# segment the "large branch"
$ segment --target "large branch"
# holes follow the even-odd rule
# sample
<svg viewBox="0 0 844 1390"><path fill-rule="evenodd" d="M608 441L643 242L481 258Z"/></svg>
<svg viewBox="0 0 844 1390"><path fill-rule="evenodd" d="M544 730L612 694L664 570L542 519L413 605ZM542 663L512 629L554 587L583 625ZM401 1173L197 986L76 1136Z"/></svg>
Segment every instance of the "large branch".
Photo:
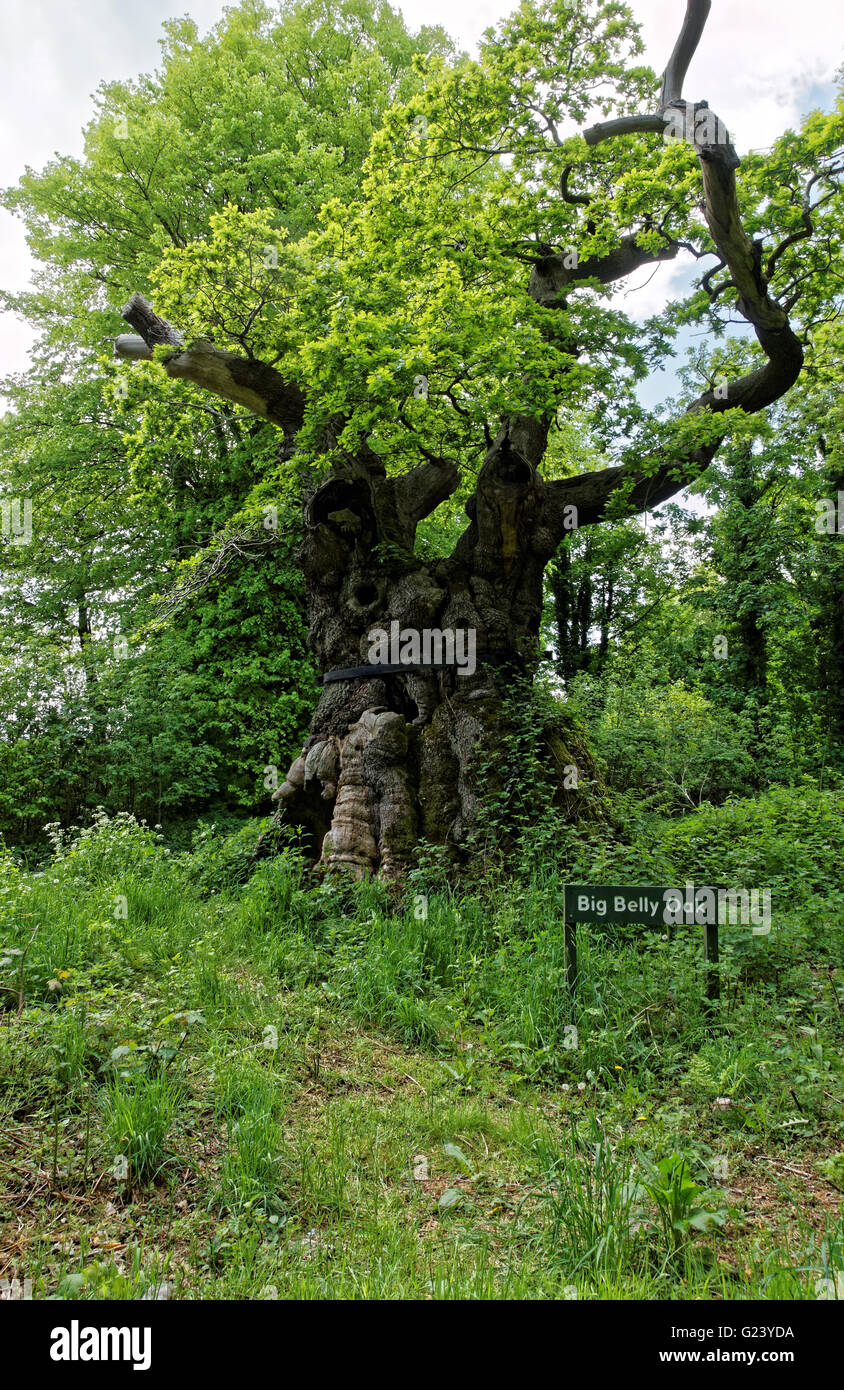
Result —
<svg viewBox="0 0 844 1390"><path fill-rule="evenodd" d="M431 457L426 462L393 479L392 483L398 511L412 536L417 524L428 516L455 492L459 482L459 471L455 461Z"/></svg>
<svg viewBox="0 0 844 1390"><path fill-rule="evenodd" d="M653 509L685 488L708 467L717 452L718 444L706 444L677 457L658 462L652 473L643 474L641 465L627 465L608 468L547 484L542 527L536 538L537 546L550 557L566 534L575 529L598 523L606 518L609 504L623 486L630 487L625 494L625 514L632 515Z"/></svg>
<svg viewBox="0 0 844 1390"><path fill-rule="evenodd" d="M143 296L135 293L123 310L123 317L140 335L119 335L114 344L115 356L129 360L153 359L155 346L173 347L173 352L160 360L169 377L189 381L214 394L242 405L256 415L279 427L290 437L301 428L304 415L305 399L301 390L268 364L225 351L208 342L197 341L185 346L182 338L167 321L158 316Z"/></svg>
<svg viewBox="0 0 844 1390"><path fill-rule="evenodd" d="M588 146L594 146L606 139L629 134L663 132L670 117L671 108L682 105L682 92L687 72L702 37L711 7L711 0L687 0L687 7L681 31L663 75L658 112L627 116L596 124L584 131L584 138Z"/></svg>
<svg viewBox="0 0 844 1390"><path fill-rule="evenodd" d="M683 79L699 43L710 8L710 0L689 0L683 27L664 75L660 111L652 116L622 118L592 127L584 133L587 144L594 145L614 136L662 129L675 111L692 112L694 123L689 132L700 162L704 191L704 214L713 242L735 288L739 310L752 327L767 359L762 367L699 397L689 408L689 412L720 412L739 407L748 414L760 411L782 397L796 381L803 366L803 350L784 309L768 294L768 285L762 269L761 244L750 239L742 224L736 184L736 169L741 165L726 128L703 103L685 104L681 97ZM623 487L629 489L625 499L631 513L647 510L670 498L705 471L717 451L718 443L709 443L670 457L651 459L646 469L640 464L612 468L549 484L540 545L547 546L559 541L571 524L571 507L577 507L577 524L583 526L602 520L612 497Z"/></svg>
<svg viewBox="0 0 844 1390"><path fill-rule="evenodd" d="M686 13L681 31L664 73L660 102L660 107L665 108L681 99L686 74L702 37L711 7L711 0L688 0Z"/></svg>
<svg viewBox="0 0 844 1390"><path fill-rule="evenodd" d="M531 298L544 307L552 307L560 303L559 296L564 289L596 279L606 285L625 277L646 265L652 265L675 258L680 248L676 242L668 242L656 252L647 251L638 245L635 234L622 237L617 247L608 253L569 265L570 253L554 253L537 260L531 275L529 290Z"/></svg>
<svg viewBox="0 0 844 1390"><path fill-rule="evenodd" d="M609 121L597 123L583 132L585 142L591 147L607 139L624 135L640 133L664 133L667 123L665 115L661 112L615 118Z"/></svg>

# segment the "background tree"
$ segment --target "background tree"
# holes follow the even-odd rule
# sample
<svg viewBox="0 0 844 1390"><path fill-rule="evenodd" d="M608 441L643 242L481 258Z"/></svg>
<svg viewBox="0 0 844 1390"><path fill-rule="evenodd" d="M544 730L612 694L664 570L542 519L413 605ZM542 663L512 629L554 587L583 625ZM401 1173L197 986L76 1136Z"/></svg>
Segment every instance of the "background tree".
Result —
<svg viewBox="0 0 844 1390"><path fill-rule="evenodd" d="M840 375L842 336L840 325L835 321L820 330L816 363L798 399L811 504L811 525L804 526L808 541L795 564L795 581L811 606L810 638L798 655L801 669L808 674L819 716L819 732L825 760L840 767L844 745L844 411L841 404Z"/></svg>
<svg viewBox="0 0 844 1390"><path fill-rule="evenodd" d="M49 818L70 822L96 803L158 819L261 807L287 747L304 733L316 694L306 653L303 581L290 556L300 522L298 501L285 481L262 499L261 486L277 465L276 429L223 401L199 400L192 390L161 390L156 371L127 378L107 358L114 307L160 260L163 246L181 247L208 230L210 217L234 199L241 212L267 205L273 210L273 235L306 233L326 196L353 197L371 138L390 102L420 86L410 66L414 53L451 50L441 30L425 29L414 39L390 7L353 0L342 4L306 3L281 8L249 3L233 8L204 40L189 19L166 23L160 72L131 83L104 83L81 160L60 158L4 195L4 203L24 217L39 266L36 291L4 299L40 331L32 370L3 385L12 407L2 426L2 496L29 499L35 508L33 544L4 547L0 588L11 639L5 646L0 825L12 839L30 839ZM209 583L165 611L153 599L185 569L187 582L198 566ZM240 543L238 515L250 497L264 544ZM255 257L256 274L269 278L262 246ZM217 540L227 529L233 540L222 552Z"/></svg>

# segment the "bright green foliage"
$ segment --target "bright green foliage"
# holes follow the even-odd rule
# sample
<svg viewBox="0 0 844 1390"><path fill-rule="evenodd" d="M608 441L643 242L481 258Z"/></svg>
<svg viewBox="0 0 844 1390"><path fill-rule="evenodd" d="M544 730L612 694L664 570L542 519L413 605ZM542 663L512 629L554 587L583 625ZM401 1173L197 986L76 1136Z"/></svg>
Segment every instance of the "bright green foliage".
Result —
<svg viewBox="0 0 844 1390"><path fill-rule="evenodd" d="M843 809L835 775L844 639L840 536L817 529L818 504L842 491L841 332L812 324L836 310L841 209L820 182L811 260L796 240L769 269L774 290L797 303L812 372L770 421L667 419L641 408L635 388L687 323L720 328L729 288L714 303L697 291L645 324L617 310L597 283L576 289L565 312L544 310L524 295L528 264L545 245L589 257L635 224L649 247L661 225L699 251L710 245L694 208L700 178L690 149L648 137L587 149L576 133L588 119L652 106L657 91L625 4L535 0L486 37L476 62L457 56L437 30L411 38L397 14L368 0L265 6L246 0L202 40L189 19L168 23L159 74L102 88L82 161L60 159L4 197L26 220L43 275L15 304L42 332L33 372L11 386L13 410L0 425L2 495L33 498L33 542L1 548L0 829L26 843L49 821L52 854L31 872L0 844L0 1145L14 1145L0 1215L27 1235L27 1269L39 1296L135 1298L171 1278L180 1297L808 1299L842 1267L840 1111ZM705 518L675 510L647 535L618 498L606 529L570 541L552 582L583 598L576 661L559 660L570 708L561 713L553 670L496 757L514 814L516 873L479 851L467 883L450 890L439 854L423 849L407 887L310 880L293 843L252 873L259 823L231 817L264 808L314 698L294 549L307 461L281 462L272 429L164 377L158 364L106 361L123 299L139 288L186 333L265 358L301 377L311 396L304 441L316 466L326 417L347 412L346 444L366 440L397 471L435 450L457 458L466 475L453 499L419 529L425 560L454 545L485 437L504 411L545 408L555 421L545 471L557 478L635 456L646 471L658 446L730 434L700 487ZM773 932L757 938L739 924L721 931L721 1017L714 1029L696 932L580 931L580 997L566 994L563 888L571 882L714 882L773 889ZM841 107L744 162L739 189L752 232L778 240L802 228L801 184L842 140ZM608 787L589 791L594 818L572 825L550 803L549 766L523 761L519 738L552 717L562 739L594 748ZM720 374L758 362L757 350L730 335L683 380L684 400ZM762 1148L782 1202L776 1230L752 1218ZM68 1206L69 1255L54 1242L55 1192L65 1184L89 1206ZM568 165L571 186L591 193L590 228L556 190ZM92 1228L129 1244L119 1263L89 1243Z"/></svg>
<svg viewBox="0 0 844 1390"><path fill-rule="evenodd" d="M304 651L301 582L289 557L298 518L297 482L276 469L276 432L231 408L199 402L191 388L164 385L158 367L141 364L131 371L104 358L119 306L133 289L151 289L168 250L181 247L196 263L208 252L203 239L235 226L239 258L209 259L216 290L185 322L225 338L242 336L258 295L284 295L283 270L266 269L276 245L299 238L314 225L323 200L353 201L370 141L388 103L419 88L410 63L415 53L448 52L445 35L429 28L413 39L389 6L357 0L339 6L309 2L281 9L253 3L233 8L205 40L190 20L168 21L158 74L101 88L82 159L59 158L40 174L29 171L5 202L26 219L33 250L43 265L37 290L11 302L43 333L34 371L11 386L14 412L3 423L2 495L33 499L34 544L4 550L3 600L10 634L0 666L4 721L0 742L0 825L15 838L31 839L47 819L71 819L84 806L128 807L152 818L188 813L195 805L256 806L267 798L264 768L284 761L307 720L314 693ZM189 583L198 566L214 565L224 527L235 535L266 525L270 507L284 545L270 557L266 547L232 566L162 630L150 597L172 586L184 561Z"/></svg>
<svg viewBox="0 0 844 1390"><path fill-rule="evenodd" d="M315 0L281 7L248 0L230 9L205 39L189 18L166 21L160 70L129 83L107 82L99 90L82 160L58 157L42 174L28 173L6 203L27 216L34 253L60 276L62 286L75 285L89 315L91 269L96 270L113 309L133 289L149 290L151 273L167 247L186 247L207 231L210 217L230 204L245 212L266 209L277 229L286 229L294 239L313 226L322 203L333 197L353 201L363 160L386 105L418 86L410 70L413 54L449 50L443 31L428 29L412 40L399 16L379 0L349 0L337 5Z"/></svg>
<svg viewBox="0 0 844 1390"><path fill-rule="evenodd" d="M158 1076L136 1076L104 1088L102 1097L103 1119L106 1141L115 1153L114 1173L132 1183L153 1180L159 1175L167 1159L165 1143L179 1100L179 1090L165 1073Z"/></svg>
<svg viewBox="0 0 844 1390"><path fill-rule="evenodd" d="M692 1230L707 1231L710 1227L725 1225L725 1211L706 1207L702 1201L702 1188L693 1180L687 1161L682 1155L673 1154L659 1161L645 1185L648 1194L656 1205L666 1238L670 1247L677 1251Z"/></svg>

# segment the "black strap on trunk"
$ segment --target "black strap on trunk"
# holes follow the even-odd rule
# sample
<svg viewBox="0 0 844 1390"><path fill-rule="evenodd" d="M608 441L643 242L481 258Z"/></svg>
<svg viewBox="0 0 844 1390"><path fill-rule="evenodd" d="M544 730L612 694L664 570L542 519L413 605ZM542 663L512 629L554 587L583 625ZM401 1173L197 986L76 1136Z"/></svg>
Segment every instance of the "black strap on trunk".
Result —
<svg viewBox="0 0 844 1390"><path fill-rule="evenodd" d="M428 673L448 669L444 664L398 663L384 663L380 664L330 670L322 675L322 684L349 680L378 678L388 675L404 675L412 673ZM505 654L477 653L476 662L494 666L503 666L515 661L524 666L526 660L517 653ZM549 659L553 656L552 652L537 653L539 659Z"/></svg>
<svg viewBox="0 0 844 1390"><path fill-rule="evenodd" d="M444 668L430 664L426 665L418 664L386 664L381 664L347 668L339 668L326 672L322 678L323 684L337 681L346 680L378 678L385 675L402 674L417 672L428 672Z"/></svg>

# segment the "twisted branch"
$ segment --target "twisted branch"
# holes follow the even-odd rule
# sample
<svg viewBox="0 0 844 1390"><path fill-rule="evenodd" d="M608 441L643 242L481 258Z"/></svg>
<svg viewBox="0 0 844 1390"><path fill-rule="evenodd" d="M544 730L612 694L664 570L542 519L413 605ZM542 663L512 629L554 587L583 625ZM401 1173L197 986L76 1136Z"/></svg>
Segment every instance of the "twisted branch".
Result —
<svg viewBox="0 0 844 1390"><path fill-rule="evenodd" d="M762 244L749 238L742 224L736 185L736 171L741 163L725 128L704 102L688 105L682 101L682 84L703 32L711 6L710 0L688 0L684 24L664 74L659 112L643 116L624 117L595 125L583 133L590 147L615 136L664 130L676 111L695 114L693 141L700 162L704 189L704 215L721 262L703 280L713 300L727 287L736 288L738 309L753 328L767 359L765 365L716 391L708 390L689 407L689 414L705 410L716 413L739 407L747 413L756 413L778 400L796 382L803 365L803 347L790 325L786 309L768 294L768 280L762 270ZM676 457L650 461L656 466L644 477L641 463L611 468L548 484L542 545L557 544L567 528L569 509L577 506L579 526L603 520L609 501L621 486L631 486L628 498L631 513L646 510L676 494L710 465L719 445L710 443ZM808 234L794 234L768 259L768 274L788 245ZM713 291L711 276L725 268L730 279ZM708 117L700 124L696 117L704 109ZM634 251L628 244L627 257L633 261Z"/></svg>
<svg viewBox="0 0 844 1390"><path fill-rule="evenodd" d="M168 377L189 381L214 394L242 405L256 415L281 428L287 436L293 436L301 427L304 415L305 397L298 385L287 381L276 369L258 360L244 357L225 351L202 339L185 346L183 338L167 321L158 316L145 298L136 292L123 310L123 318L137 330L137 335L119 335L114 344L115 356L129 360L151 360L156 347L172 347L173 351L161 360Z"/></svg>

